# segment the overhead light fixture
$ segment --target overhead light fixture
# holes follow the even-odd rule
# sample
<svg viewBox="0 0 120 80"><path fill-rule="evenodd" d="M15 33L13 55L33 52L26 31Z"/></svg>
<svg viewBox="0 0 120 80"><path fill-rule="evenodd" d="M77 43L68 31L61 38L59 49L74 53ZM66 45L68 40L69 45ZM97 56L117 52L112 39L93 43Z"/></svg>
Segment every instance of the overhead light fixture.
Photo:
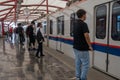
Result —
<svg viewBox="0 0 120 80"><path fill-rule="evenodd" d="M17 0L18 4L24 3L23 2L23 0Z"/></svg>
<svg viewBox="0 0 120 80"><path fill-rule="evenodd" d="M27 16L31 13L30 12L29 8L26 7L23 11L24 11L24 15Z"/></svg>

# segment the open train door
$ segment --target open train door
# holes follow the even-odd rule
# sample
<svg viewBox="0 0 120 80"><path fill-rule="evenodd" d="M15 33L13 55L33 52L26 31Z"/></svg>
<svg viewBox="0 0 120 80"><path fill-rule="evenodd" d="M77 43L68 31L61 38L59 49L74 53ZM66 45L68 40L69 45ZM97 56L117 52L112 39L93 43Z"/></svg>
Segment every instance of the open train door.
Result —
<svg viewBox="0 0 120 80"><path fill-rule="evenodd" d="M108 26L109 12L109 4L102 4L95 7L95 32L94 47L94 67L106 72L108 68L107 64L108 66L108 51L107 53L108 47L107 48L108 44L108 31L109 33L108 28L109 24Z"/></svg>
<svg viewBox="0 0 120 80"><path fill-rule="evenodd" d="M64 39L62 37L64 34L64 16L59 16L61 17L57 17L57 37L56 46L56 50L62 53L63 53L63 45Z"/></svg>

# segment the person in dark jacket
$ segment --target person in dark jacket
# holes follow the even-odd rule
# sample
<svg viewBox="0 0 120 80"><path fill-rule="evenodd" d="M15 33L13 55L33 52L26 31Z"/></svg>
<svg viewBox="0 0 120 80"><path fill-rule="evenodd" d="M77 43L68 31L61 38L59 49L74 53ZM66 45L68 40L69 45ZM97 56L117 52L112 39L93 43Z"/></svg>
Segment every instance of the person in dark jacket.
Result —
<svg viewBox="0 0 120 80"><path fill-rule="evenodd" d="M29 46L28 50L32 50L31 49L35 50L35 34L34 36L35 32L34 34L34 28L33 27L35 24L32 20L31 25L28 26L26 30L26 34L28 38L29 36Z"/></svg>
<svg viewBox="0 0 120 80"><path fill-rule="evenodd" d="M25 42L24 31L24 30L21 23L16 24L19 26L16 28L16 33L18 33L20 42L20 45L23 46L25 44L22 42Z"/></svg>
<svg viewBox="0 0 120 80"><path fill-rule="evenodd" d="M43 51L43 46L44 38L40 30L41 27L42 29L42 24L40 23L38 23L37 27L39 27L38 31L37 32L37 37L38 47L36 55L36 57L40 58L39 57L39 53L40 51L40 56L44 56Z"/></svg>

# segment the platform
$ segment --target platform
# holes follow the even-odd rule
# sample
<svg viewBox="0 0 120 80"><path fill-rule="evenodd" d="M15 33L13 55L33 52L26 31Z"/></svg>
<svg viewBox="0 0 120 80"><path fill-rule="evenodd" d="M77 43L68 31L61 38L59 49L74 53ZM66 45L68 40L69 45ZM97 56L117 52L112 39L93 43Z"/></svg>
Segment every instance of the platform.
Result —
<svg viewBox="0 0 120 80"><path fill-rule="evenodd" d="M37 51L28 51L27 48L23 48L18 45L14 45L9 43L10 42L6 42L2 39L0 39L0 73L0 80L75 80L75 74L74 59L71 58L52 49L45 46L44 47L44 52L45 56L40 58L36 58L35 56L35 52ZM117 80L113 78L98 71L92 68L90 68L88 76L88 80Z"/></svg>

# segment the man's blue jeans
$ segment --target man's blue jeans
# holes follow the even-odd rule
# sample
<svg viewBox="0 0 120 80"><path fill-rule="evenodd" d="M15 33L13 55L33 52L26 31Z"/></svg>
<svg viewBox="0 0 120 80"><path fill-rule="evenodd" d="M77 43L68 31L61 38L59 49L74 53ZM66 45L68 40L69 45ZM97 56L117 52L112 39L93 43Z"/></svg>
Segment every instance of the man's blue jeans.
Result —
<svg viewBox="0 0 120 80"><path fill-rule="evenodd" d="M87 78L87 75L89 67L90 62L89 57L89 52L87 51L80 51L76 49L74 49L75 59L76 75L77 79L84 80L88 79Z"/></svg>

